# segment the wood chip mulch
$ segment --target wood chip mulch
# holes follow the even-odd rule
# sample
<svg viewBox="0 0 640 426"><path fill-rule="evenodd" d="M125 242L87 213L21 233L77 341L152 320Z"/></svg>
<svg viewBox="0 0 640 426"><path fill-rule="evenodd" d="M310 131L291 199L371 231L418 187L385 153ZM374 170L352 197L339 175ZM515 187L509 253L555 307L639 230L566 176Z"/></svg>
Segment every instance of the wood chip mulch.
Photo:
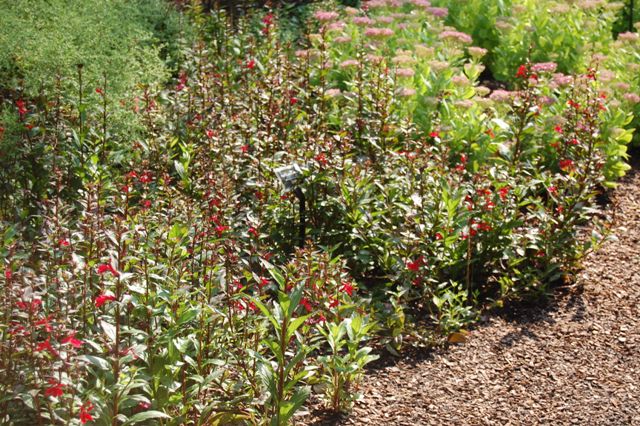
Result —
<svg viewBox="0 0 640 426"><path fill-rule="evenodd" d="M295 424L310 425L509 425L640 425L640 171L636 170L628 175L612 195L612 205L616 210L615 233L619 240L606 243L599 252L589 255L575 285L557 290L553 299L544 306L512 306L504 312L487 316L470 332L466 343L417 355L413 354L368 373L363 385L364 399L356 404L351 413L337 417L315 410Z"/></svg>

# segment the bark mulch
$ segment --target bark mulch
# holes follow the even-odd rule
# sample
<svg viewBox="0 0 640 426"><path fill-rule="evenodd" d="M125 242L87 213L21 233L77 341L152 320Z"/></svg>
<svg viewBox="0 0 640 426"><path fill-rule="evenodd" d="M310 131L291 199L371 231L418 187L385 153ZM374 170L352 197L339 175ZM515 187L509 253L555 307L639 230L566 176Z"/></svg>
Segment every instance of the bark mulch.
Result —
<svg viewBox="0 0 640 426"><path fill-rule="evenodd" d="M470 332L466 343L439 350L411 355L368 373L363 385L364 398L348 415L329 417L318 410L302 420L307 425L529 425L537 424L616 425L640 425L640 172L635 169L612 194L612 204L616 211L615 232L619 240L606 243L602 249L588 257L574 285L558 289L552 300L543 306L511 306L503 312L487 316Z"/></svg>

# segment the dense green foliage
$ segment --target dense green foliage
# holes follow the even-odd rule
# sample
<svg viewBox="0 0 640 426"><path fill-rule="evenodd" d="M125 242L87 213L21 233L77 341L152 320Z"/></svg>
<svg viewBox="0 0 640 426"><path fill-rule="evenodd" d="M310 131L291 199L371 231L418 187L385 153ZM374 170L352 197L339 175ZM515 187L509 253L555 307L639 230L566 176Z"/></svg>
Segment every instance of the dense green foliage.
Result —
<svg viewBox="0 0 640 426"><path fill-rule="evenodd" d="M3 0L0 18L0 78L4 90L20 87L26 96L33 97L55 90L58 78L65 82L77 75L77 64L84 64L86 87L103 87L105 75L108 87L117 98L123 96L137 84L161 84L167 76L167 68L164 58L169 57L174 64L178 57L178 36L182 30L179 15L160 0L134 0L85 1L59 0L13 1ZM76 93L70 83L63 85L63 93L72 96Z"/></svg>

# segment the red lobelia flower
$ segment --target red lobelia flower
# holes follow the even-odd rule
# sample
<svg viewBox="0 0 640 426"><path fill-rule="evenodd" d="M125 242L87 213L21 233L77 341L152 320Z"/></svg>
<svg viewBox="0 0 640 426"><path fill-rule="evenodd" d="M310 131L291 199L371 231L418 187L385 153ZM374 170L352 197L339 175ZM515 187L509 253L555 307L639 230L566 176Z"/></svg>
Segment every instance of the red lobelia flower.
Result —
<svg viewBox="0 0 640 426"><path fill-rule="evenodd" d="M46 351L50 353L52 355L56 357L58 356L58 355L57 351L53 348L50 342L50 337L48 337L45 341L38 344L36 348L36 352Z"/></svg>
<svg viewBox="0 0 640 426"><path fill-rule="evenodd" d="M528 70L526 65L520 65L517 71L516 76L518 78L526 78L528 74Z"/></svg>
<svg viewBox="0 0 640 426"><path fill-rule="evenodd" d="M351 282L344 282L341 287L341 291L349 295L350 296L352 296L353 292L354 292L355 288Z"/></svg>
<svg viewBox="0 0 640 426"><path fill-rule="evenodd" d="M300 304L305 308L307 312L311 312L312 310L313 309L311 304L307 298L303 298L300 300Z"/></svg>
<svg viewBox="0 0 640 426"><path fill-rule="evenodd" d="M62 396L64 393L63 389L62 389L64 385L63 385L59 382L55 381L54 379L50 379L48 384L52 385L46 389L45 392L45 396L58 397Z"/></svg>
<svg viewBox="0 0 640 426"><path fill-rule="evenodd" d="M424 258L423 256L419 256L415 261L407 261L406 265L409 270L413 272L417 272L423 264Z"/></svg>
<svg viewBox="0 0 640 426"><path fill-rule="evenodd" d="M109 272L114 276L119 276L119 272L110 264L100 264L97 269L98 274L104 274L108 272Z"/></svg>
<svg viewBox="0 0 640 426"><path fill-rule="evenodd" d="M85 343L75 337L76 332L72 331L69 335L61 340L62 345L63 344L69 344L76 348L79 348Z"/></svg>
<svg viewBox="0 0 640 426"><path fill-rule="evenodd" d="M268 279L264 277L260 277L260 280L259 287L262 288L269 284L270 283L269 279Z"/></svg>
<svg viewBox="0 0 640 426"><path fill-rule="evenodd" d="M559 165L560 169L564 171L566 171L572 169L574 164L572 160L568 159L562 159L564 160L560 160Z"/></svg>
<svg viewBox="0 0 640 426"><path fill-rule="evenodd" d="M94 406L91 402L92 401L85 401L80 408L80 420L82 424L86 424L88 421L92 421L94 419L93 418L90 412L91 411L93 410Z"/></svg>
<svg viewBox="0 0 640 426"><path fill-rule="evenodd" d="M504 187L498 190L498 192L499 196L502 201L505 201L508 194L510 188L507 186Z"/></svg>
<svg viewBox="0 0 640 426"><path fill-rule="evenodd" d="M111 295L101 294L95 300L95 306L98 308L105 304L106 302L110 301L114 301L116 300L115 296Z"/></svg>
<svg viewBox="0 0 640 426"><path fill-rule="evenodd" d="M18 108L18 112L21 117L25 115L27 112L26 104L24 100L20 99L16 101L16 105Z"/></svg>

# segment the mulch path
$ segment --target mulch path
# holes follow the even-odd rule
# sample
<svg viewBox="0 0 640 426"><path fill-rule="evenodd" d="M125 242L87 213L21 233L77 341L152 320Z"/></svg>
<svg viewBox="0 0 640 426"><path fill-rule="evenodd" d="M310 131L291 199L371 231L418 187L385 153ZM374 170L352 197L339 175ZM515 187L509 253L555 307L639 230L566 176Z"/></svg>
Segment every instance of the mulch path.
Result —
<svg viewBox="0 0 640 426"><path fill-rule="evenodd" d="M612 194L612 205L616 214L614 230L619 240L606 243L601 250L587 258L575 284L557 290L552 300L542 306L511 306L502 312L488 315L470 332L466 343L410 355L368 372L362 387L365 396L348 415L330 417L317 410L302 421L306 425L527 425L541 424L562 425L640 425L640 171L635 168Z"/></svg>

